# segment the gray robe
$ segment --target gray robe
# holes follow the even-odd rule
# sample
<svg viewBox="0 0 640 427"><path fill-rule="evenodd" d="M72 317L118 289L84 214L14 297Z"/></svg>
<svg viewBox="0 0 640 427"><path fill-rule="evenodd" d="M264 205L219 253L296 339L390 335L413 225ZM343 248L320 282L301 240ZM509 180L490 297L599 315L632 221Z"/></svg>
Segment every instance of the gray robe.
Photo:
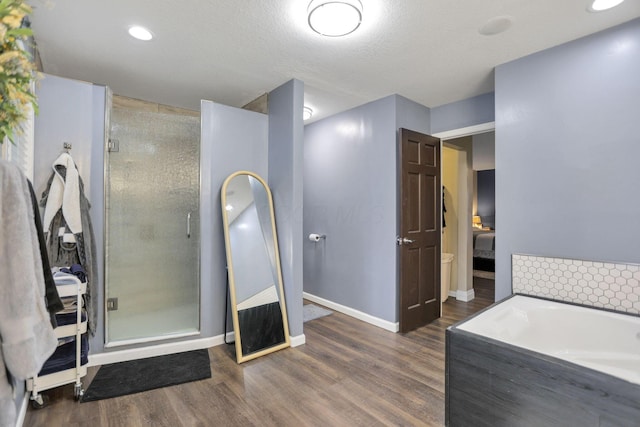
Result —
<svg viewBox="0 0 640 427"><path fill-rule="evenodd" d="M80 197L80 210L82 225L82 232L74 235L76 243L63 243L61 238L56 231L63 227L68 230L61 208L55 215L48 230L44 230L47 243L48 256L51 267L67 267L73 264L80 264L84 268L87 278L87 291L84 297L88 320L88 328L92 336L95 334L97 318L97 287L98 279L95 240L89 210L91 205L84 194L84 186L82 181L79 177ZM39 204L45 207L54 174L52 174L48 181L46 189ZM58 173L64 177L65 171L58 168Z"/></svg>

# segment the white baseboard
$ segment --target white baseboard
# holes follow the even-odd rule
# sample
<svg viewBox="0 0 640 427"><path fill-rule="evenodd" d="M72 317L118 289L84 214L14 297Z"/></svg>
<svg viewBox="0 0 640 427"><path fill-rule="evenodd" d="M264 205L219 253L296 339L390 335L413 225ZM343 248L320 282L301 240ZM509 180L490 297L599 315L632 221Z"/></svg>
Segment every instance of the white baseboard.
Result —
<svg viewBox="0 0 640 427"><path fill-rule="evenodd" d="M151 346L138 348L105 352L88 356L88 366L94 366L152 357L200 349L213 347L224 343L224 333L217 336L192 340L159 344ZM234 341L234 332L229 332L227 335L227 341Z"/></svg>
<svg viewBox="0 0 640 427"><path fill-rule="evenodd" d="M392 332L399 332L399 322L392 322L381 319L360 311L325 299L305 292L303 292L303 298L322 305L365 322L379 327Z"/></svg>
<svg viewBox="0 0 640 427"><path fill-rule="evenodd" d="M301 335L294 336L290 336L290 339L291 347L297 347L305 344L306 342L306 338L304 334L299 334Z"/></svg>
<svg viewBox="0 0 640 427"><path fill-rule="evenodd" d="M88 366L94 366L146 358L182 352L212 347L224 344L224 334L218 336L186 341L160 344L146 347L106 352L93 355L89 355ZM291 348L306 344L306 338L304 334L294 336L290 336ZM227 333L227 341L233 342L235 338L234 331Z"/></svg>
<svg viewBox="0 0 640 427"><path fill-rule="evenodd" d="M17 407L17 412L16 427L22 427L26 416L27 409L29 404L30 396L31 393L29 391L25 391L25 394L22 400L21 405L18 409Z"/></svg>
<svg viewBox="0 0 640 427"><path fill-rule="evenodd" d="M462 290L460 290L456 291L455 296L456 299L460 301L467 302L472 301L475 297L475 293L473 288L466 291Z"/></svg>
<svg viewBox="0 0 640 427"><path fill-rule="evenodd" d="M454 297L454 299L457 295L457 291L453 290L450 290L448 294L449 297Z"/></svg>

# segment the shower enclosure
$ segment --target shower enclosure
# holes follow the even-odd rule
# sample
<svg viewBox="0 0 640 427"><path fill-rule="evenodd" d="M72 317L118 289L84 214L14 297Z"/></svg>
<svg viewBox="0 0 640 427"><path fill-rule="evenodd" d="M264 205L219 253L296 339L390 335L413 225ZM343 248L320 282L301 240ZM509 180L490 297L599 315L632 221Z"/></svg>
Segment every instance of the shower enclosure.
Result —
<svg viewBox="0 0 640 427"><path fill-rule="evenodd" d="M200 185L200 117L129 109L116 107L110 109L110 140L105 168L105 210L106 237L105 260L106 315L106 346L116 346L197 334L200 330L199 263L200 232L199 209Z"/></svg>

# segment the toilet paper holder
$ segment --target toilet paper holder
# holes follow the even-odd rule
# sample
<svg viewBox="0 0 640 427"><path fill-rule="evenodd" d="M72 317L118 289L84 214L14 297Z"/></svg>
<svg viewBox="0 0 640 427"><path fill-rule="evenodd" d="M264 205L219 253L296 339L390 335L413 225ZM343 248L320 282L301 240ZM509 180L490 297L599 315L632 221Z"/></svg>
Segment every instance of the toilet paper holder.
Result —
<svg viewBox="0 0 640 427"><path fill-rule="evenodd" d="M322 239L326 239L326 235L322 234L311 233L308 237L310 241L314 242L314 243L319 241Z"/></svg>

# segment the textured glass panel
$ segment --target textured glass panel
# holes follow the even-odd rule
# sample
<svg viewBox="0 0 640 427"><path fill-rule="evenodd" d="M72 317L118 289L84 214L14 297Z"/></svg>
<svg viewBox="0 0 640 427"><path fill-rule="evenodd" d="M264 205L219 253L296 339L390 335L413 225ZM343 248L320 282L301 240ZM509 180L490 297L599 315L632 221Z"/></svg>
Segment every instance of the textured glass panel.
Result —
<svg viewBox="0 0 640 427"><path fill-rule="evenodd" d="M199 331L199 181L200 127L198 117L134 111L114 108L111 117L111 139L117 141L118 151L108 153L107 237L107 255L106 264L107 298L118 298L118 309L107 313L108 342L141 339ZM189 216L191 235L187 235Z"/></svg>

